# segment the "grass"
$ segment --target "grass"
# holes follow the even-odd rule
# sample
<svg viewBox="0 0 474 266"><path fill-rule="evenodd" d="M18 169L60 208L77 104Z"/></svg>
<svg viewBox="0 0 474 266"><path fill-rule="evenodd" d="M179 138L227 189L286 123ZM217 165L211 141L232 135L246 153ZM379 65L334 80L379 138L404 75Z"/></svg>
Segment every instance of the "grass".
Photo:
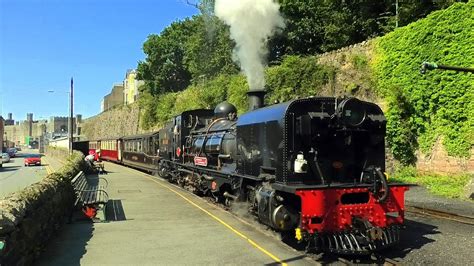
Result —
<svg viewBox="0 0 474 266"><path fill-rule="evenodd" d="M412 183L424 186L432 193L438 195L450 198L461 198L464 192L464 188L471 178L470 174L447 175L443 175L431 173L418 173L414 167L402 167L396 171L390 179L391 182L397 182Z"/></svg>

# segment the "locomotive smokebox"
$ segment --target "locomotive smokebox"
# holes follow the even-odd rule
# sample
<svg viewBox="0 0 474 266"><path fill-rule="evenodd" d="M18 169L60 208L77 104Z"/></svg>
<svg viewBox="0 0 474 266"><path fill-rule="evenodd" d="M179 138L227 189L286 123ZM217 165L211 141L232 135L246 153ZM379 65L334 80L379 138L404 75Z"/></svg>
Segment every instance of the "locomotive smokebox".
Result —
<svg viewBox="0 0 474 266"><path fill-rule="evenodd" d="M264 106L264 97L266 93L264 90L254 90L256 91L251 91L247 92L248 99L249 103L249 111L251 111L255 110Z"/></svg>

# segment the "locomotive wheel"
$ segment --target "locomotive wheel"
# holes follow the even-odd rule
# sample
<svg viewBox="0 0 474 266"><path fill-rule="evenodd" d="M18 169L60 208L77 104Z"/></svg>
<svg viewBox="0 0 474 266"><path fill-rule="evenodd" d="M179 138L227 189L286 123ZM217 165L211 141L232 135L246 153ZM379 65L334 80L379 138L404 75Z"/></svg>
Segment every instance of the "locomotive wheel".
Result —
<svg viewBox="0 0 474 266"><path fill-rule="evenodd" d="M232 203L232 200L228 198L225 198L224 201L224 205L228 207L231 207Z"/></svg>

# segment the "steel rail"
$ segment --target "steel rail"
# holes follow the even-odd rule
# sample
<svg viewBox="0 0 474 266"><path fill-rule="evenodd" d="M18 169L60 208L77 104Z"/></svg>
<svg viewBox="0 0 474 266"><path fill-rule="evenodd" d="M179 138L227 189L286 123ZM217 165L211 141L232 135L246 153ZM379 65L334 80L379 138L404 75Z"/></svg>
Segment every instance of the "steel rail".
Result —
<svg viewBox="0 0 474 266"><path fill-rule="evenodd" d="M411 206L407 206L406 208L406 212L411 213L417 214L425 216L433 217L457 222L470 225L474 225L474 217L459 215L451 213L435 210L427 208L417 207Z"/></svg>

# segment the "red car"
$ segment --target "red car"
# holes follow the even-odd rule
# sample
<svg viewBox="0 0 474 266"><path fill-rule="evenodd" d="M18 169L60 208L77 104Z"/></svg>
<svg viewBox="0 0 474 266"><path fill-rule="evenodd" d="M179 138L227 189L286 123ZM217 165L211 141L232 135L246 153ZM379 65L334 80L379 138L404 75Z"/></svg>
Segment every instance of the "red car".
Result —
<svg viewBox="0 0 474 266"><path fill-rule="evenodd" d="M27 155L24 160L24 164L25 166L34 165L41 165L41 155L35 154L31 154L33 155Z"/></svg>

